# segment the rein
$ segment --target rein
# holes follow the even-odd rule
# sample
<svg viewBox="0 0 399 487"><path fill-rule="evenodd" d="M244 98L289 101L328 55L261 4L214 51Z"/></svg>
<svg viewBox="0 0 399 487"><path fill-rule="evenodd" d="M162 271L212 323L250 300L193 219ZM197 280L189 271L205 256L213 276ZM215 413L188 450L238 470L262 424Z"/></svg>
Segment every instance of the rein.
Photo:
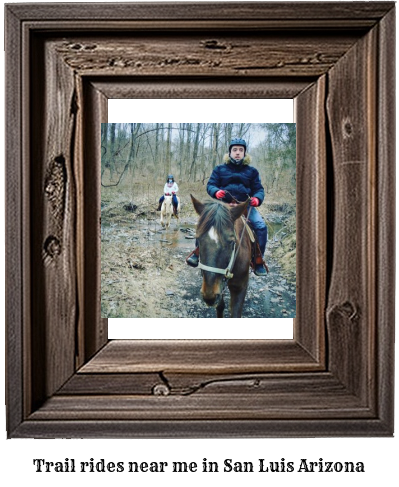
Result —
<svg viewBox="0 0 399 487"><path fill-rule="evenodd" d="M242 242L243 236L246 230L246 227L252 207L249 207L249 208L246 219L244 216L244 223L239 243L236 254L235 255L233 260L231 269L233 268L236 258Z"/></svg>

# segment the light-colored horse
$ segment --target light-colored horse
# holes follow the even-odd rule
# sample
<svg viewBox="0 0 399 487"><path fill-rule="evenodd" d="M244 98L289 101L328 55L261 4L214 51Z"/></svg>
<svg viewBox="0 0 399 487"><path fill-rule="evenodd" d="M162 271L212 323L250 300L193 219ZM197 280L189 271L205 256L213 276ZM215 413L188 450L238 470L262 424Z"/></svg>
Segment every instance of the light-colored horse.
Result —
<svg viewBox="0 0 399 487"><path fill-rule="evenodd" d="M174 215L173 209L172 196L165 196L161 208L161 223L162 227L164 227L168 228L170 226L170 222L173 214L178 220L179 218L180 206L180 199L178 196L177 199L178 201L177 214Z"/></svg>

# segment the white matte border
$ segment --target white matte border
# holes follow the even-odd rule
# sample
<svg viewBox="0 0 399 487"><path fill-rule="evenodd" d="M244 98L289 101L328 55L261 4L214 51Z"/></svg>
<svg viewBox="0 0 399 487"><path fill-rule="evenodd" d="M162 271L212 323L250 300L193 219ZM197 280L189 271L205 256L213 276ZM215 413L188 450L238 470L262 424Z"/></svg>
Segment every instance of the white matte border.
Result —
<svg viewBox="0 0 399 487"><path fill-rule="evenodd" d="M232 123L293 123L294 108L292 99L127 99L114 99L108 101L108 123L130 123L134 122L147 123L223 123L227 122ZM108 339L293 339L293 320L288 318L247 318L230 320L228 324L215 318L109 318L108 322Z"/></svg>
<svg viewBox="0 0 399 487"><path fill-rule="evenodd" d="M257 123L293 123L294 104L292 99L126 99L110 99L108 103L108 122L117 123L130 123L134 122L147 123Z"/></svg>

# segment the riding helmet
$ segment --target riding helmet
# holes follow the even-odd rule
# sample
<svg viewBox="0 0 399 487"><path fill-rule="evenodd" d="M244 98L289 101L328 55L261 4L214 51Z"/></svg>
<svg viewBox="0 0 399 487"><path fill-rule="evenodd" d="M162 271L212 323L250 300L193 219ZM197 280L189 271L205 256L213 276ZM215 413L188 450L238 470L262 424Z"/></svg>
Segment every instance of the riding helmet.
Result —
<svg viewBox="0 0 399 487"><path fill-rule="evenodd" d="M174 178L173 175L169 174L171 175L168 175L166 181L168 182L171 178L172 182L174 182Z"/></svg>
<svg viewBox="0 0 399 487"><path fill-rule="evenodd" d="M232 146L238 145L244 147L244 154L245 154L247 149L247 145L245 140L241 138L233 138L230 143L229 148L229 154L230 154Z"/></svg>

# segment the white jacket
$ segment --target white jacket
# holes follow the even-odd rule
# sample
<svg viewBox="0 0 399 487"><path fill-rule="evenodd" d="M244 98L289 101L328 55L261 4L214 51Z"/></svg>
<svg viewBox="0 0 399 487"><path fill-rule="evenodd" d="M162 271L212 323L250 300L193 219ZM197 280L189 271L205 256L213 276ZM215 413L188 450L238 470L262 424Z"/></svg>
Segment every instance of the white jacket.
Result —
<svg viewBox="0 0 399 487"><path fill-rule="evenodd" d="M179 191L177 183L173 182L175 183L166 183L164 187L164 194L170 194L170 196L173 192L177 193Z"/></svg>

